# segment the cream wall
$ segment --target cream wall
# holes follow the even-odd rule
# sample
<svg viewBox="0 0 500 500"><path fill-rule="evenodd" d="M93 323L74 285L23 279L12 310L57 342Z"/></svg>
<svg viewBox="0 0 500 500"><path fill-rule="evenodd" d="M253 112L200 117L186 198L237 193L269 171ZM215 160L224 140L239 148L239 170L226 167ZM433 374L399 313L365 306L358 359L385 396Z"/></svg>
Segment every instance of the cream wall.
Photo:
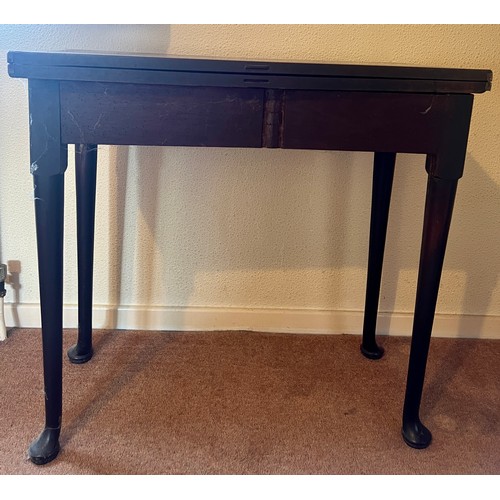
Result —
<svg viewBox="0 0 500 500"><path fill-rule="evenodd" d="M95 259L95 326L102 327L173 329L256 329L261 330L359 333L364 304L371 184L371 153L179 148L121 148L100 146ZM493 91L476 97L464 179L460 183L444 269L434 333L438 336L500 337L500 223L500 92L495 80L500 71L500 26L356 25L64 25L27 26L1 25L0 30L0 138L0 261L10 261L11 280L6 301L9 325L39 325L32 179L29 173L26 82L8 78L5 61L7 50L39 50L80 49L237 58L364 62L493 69ZM381 296L381 332L404 336L411 332L425 187L424 158L415 154L398 156ZM71 147L66 189L65 325L75 326L77 297L73 163Z"/></svg>

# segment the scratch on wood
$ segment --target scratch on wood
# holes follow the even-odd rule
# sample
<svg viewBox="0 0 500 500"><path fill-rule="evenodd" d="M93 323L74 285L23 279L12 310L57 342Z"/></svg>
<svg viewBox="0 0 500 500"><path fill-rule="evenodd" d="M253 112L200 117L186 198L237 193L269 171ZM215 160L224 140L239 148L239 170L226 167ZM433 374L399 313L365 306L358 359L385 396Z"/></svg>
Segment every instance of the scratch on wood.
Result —
<svg viewBox="0 0 500 500"><path fill-rule="evenodd" d="M428 113L432 108L434 103L435 96L433 94L432 99L430 105L423 111L419 113L423 115L424 115Z"/></svg>
<svg viewBox="0 0 500 500"><path fill-rule="evenodd" d="M69 110L67 110L67 114L69 115L71 119L78 129L80 133L81 142L84 143L84 133L82 129L76 119L72 112Z"/></svg>
<svg viewBox="0 0 500 500"><path fill-rule="evenodd" d="M98 127L99 126L102 119L104 115L103 111L99 116L98 119L93 128L93 131L95 131Z"/></svg>

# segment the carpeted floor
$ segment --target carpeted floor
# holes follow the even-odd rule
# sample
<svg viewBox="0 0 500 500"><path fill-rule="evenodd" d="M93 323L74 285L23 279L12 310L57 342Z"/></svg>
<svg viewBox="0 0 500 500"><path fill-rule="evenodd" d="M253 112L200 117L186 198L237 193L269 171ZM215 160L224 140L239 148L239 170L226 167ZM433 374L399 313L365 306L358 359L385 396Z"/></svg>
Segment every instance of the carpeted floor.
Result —
<svg viewBox="0 0 500 500"><path fill-rule="evenodd" d="M0 421L3 431L0 436L0 474L500 474L500 340L432 339L421 417L434 434L431 446L423 451L408 448L399 436L410 338L382 337L381 342L387 353L381 361L369 361L359 353L359 336L277 334L242 332L177 333L95 331L95 357L85 365L71 365L65 356L62 451L55 461L45 466L35 466L25 458L30 441L43 429L43 388L41 368L41 340L39 330L12 329L8 340L0 344ZM65 331L65 350L76 340L75 330Z"/></svg>

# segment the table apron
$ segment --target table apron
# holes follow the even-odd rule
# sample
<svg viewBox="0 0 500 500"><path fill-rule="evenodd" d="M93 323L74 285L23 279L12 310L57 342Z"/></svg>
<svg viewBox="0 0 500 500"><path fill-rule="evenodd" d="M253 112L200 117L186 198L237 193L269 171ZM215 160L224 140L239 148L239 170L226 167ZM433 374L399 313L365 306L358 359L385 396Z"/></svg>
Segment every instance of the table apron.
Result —
<svg viewBox="0 0 500 500"><path fill-rule="evenodd" d="M201 87L65 81L60 83L61 142L65 144L98 144L259 148L264 147L300 149L417 153L432 155L453 156L445 167L439 167L444 177L460 178L461 172L454 172L453 163L462 164L468 133L473 96L468 94L419 94L380 92L273 90L257 88Z"/></svg>
<svg viewBox="0 0 500 500"><path fill-rule="evenodd" d="M194 87L75 82L60 82L61 121L61 139L63 143L180 146L198 146L261 147L264 94L263 89L240 89L221 87Z"/></svg>

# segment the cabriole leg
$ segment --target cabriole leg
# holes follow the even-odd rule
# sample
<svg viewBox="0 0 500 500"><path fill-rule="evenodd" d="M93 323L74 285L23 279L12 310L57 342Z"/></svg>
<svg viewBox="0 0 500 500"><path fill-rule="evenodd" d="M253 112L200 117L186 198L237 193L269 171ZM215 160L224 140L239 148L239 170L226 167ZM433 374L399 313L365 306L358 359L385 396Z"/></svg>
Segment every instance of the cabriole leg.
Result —
<svg viewBox="0 0 500 500"><path fill-rule="evenodd" d="M39 465L44 464L54 459L59 451L59 437L61 425L62 405L62 312L63 290L63 219L64 197L64 173L48 176L34 176L34 185L39 274L42 332L44 383L46 417L44 430L29 448L29 456L32 462Z"/></svg>
<svg viewBox="0 0 500 500"><path fill-rule="evenodd" d="M68 350L68 356L71 362L77 364L86 362L91 359L93 353L92 344L92 309L94 236L97 160L97 145L84 144L75 146L76 192L77 206L78 286L78 334L77 343Z"/></svg>
<svg viewBox="0 0 500 500"><path fill-rule="evenodd" d="M374 162L370 233L368 269L363 332L361 351L367 358L378 359L383 357L384 349L376 344L376 325L379 301L381 278L390 202L396 158L396 153L375 153Z"/></svg>
<svg viewBox="0 0 500 500"><path fill-rule="evenodd" d="M29 80L30 144L31 173L33 174L35 207L41 315L45 405L45 427L41 434L31 445L28 452L32 462L39 465L49 462L57 456L60 448L58 440L61 428L62 406L62 353L63 257L64 174L67 166L67 148L60 140L60 107L59 82L49 80Z"/></svg>
<svg viewBox="0 0 500 500"><path fill-rule="evenodd" d="M430 444L432 437L430 432L421 422L419 413L432 328L445 252L457 185L457 179L439 179L429 175L427 189L423 232L412 337L406 392L404 405L402 434L405 442L410 446L416 448L425 448Z"/></svg>

